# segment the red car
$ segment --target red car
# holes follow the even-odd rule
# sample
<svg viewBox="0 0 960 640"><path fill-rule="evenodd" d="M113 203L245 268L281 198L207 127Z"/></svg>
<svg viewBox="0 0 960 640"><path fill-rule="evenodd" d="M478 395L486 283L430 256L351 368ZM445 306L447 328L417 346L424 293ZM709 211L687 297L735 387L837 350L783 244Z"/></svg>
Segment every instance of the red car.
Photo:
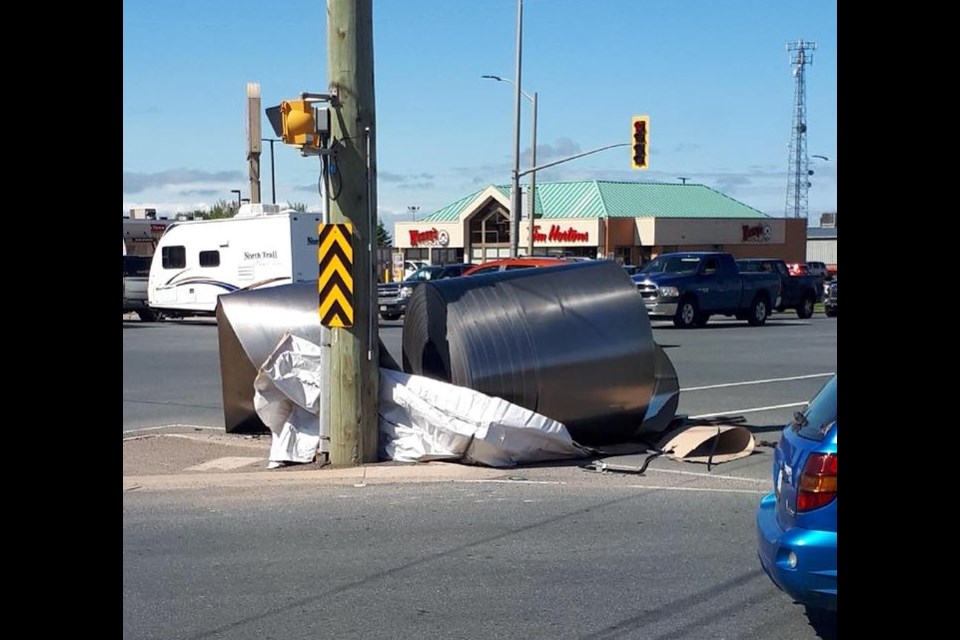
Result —
<svg viewBox="0 0 960 640"><path fill-rule="evenodd" d="M492 273L496 272L537 267L542 267L557 266L572 263L566 259L560 258L538 257L517 257L485 262L481 264L475 265L463 272L462 276L469 276L477 274Z"/></svg>
<svg viewBox="0 0 960 640"><path fill-rule="evenodd" d="M794 276L805 275L809 275L810 271L808 265L804 263L787 263L788 270L790 275Z"/></svg>

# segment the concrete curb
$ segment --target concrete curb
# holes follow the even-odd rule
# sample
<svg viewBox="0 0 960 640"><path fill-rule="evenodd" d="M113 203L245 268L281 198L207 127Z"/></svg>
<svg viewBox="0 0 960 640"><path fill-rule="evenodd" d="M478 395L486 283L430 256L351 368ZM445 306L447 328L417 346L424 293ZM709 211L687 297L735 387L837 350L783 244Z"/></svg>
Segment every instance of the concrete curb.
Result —
<svg viewBox="0 0 960 640"><path fill-rule="evenodd" d="M274 469L267 468L270 443L269 437L246 436L217 433L143 433L123 438L123 491L159 489L190 489L213 485L241 487L260 486L266 483L277 484L303 483L357 486L403 482L439 482L457 480L479 480L504 477L509 470L438 461L423 463L380 462L354 467L337 467L315 463L287 466Z"/></svg>
<svg viewBox="0 0 960 640"><path fill-rule="evenodd" d="M426 463L380 463L348 468L325 468L298 469L290 473L291 467L253 472L203 473L188 473L168 475L123 476L123 491L146 490L196 489L210 486L229 487L260 487L267 483L277 486L308 483L316 485L361 487L369 485L490 480L504 477L507 473L502 469L473 467L456 463L435 462Z"/></svg>

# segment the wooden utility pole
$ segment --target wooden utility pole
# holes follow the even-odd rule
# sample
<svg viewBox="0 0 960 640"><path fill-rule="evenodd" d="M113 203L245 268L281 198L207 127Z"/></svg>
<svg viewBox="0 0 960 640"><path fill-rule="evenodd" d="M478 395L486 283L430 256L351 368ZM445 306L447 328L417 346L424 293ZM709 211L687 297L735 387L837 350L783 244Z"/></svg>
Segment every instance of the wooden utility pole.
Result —
<svg viewBox="0 0 960 640"><path fill-rule="evenodd" d="M353 273L355 314L352 328L331 328L330 462L335 465L356 465L377 460L378 426L379 348L377 315L371 306L375 279L373 253L376 247L376 158L374 141L376 137L372 17L372 0L327 0L329 93L337 95L336 105L331 109L329 166L327 178L331 224L352 223Z"/></svg>
<svg viewBox="0 0 960 640"><path fill-rule="evenodd" d="M248 120L247 133L248 141L248 161L250 185L250 203L261 203L260 186L260 158L262 146L261 141L261 91L258 83L247 83Z"/></svg>

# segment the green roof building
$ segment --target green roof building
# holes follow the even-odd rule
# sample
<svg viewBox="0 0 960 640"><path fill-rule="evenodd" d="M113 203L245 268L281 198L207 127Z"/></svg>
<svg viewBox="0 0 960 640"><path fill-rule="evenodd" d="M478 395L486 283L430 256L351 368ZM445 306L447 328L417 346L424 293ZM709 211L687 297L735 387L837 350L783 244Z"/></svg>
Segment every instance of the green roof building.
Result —
<svg viewBox="0 0 960 640"><path fill-rule="evenodd" d="M518 237L519 255L544 255L559 255L610 258L629 264L640 264L660 253L682 250L724 250L740 257L777 257L792 261L804 261L806 221L771 217L710 187L698 184L592 181L536 183L534 218L529 218L530 199L525 187ZM393 242L406 259L426 259L433 263L478 262L511 256L509 185L489 185L415 221L396 222Z"/></svg>

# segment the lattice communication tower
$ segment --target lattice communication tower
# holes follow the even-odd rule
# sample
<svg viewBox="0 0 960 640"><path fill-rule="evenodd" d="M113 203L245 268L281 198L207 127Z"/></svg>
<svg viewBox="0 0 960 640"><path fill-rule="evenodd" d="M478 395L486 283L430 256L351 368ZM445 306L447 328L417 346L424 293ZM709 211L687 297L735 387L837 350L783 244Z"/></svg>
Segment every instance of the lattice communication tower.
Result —
<svg viewBox="0 0 960 640"><path fill-rule="evenodd" d="M808 191L811 184L809 180L810 173L807 151L807 132L805 67L813 62L813 52L817 47L816 43L800 40L786 45L795 79L795 94L793 114L792 131L789 148L786 205L785 217L808 218Z"/></svg>

